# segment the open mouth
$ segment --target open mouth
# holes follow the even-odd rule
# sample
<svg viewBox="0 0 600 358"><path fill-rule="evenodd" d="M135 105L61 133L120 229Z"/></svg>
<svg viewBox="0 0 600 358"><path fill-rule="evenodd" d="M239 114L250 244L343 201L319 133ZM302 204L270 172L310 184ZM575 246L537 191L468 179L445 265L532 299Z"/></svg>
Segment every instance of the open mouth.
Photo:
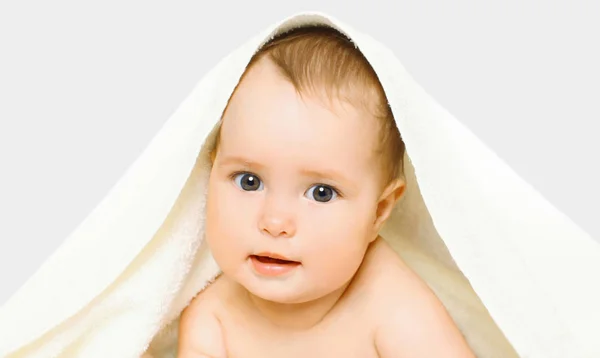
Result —
<svg viewBox="0 0 600 358"><path fill-rule="evenodd" d="M249 258L254 271L261 276L266 276L270 277L279 276L290 274L298 267L302 264L300 262L287 259L278 255L266 254L261 254L259 255L251 255Z"/></svg>
<svg viewBox="0 0 600 358"><path fill-rule="evenodd" d="M269 264L291 265L300 264L299 262L295 261L289 260L267 256L259 255L252 255L251 258L252 258L260 262L260 263Z"/></svg>

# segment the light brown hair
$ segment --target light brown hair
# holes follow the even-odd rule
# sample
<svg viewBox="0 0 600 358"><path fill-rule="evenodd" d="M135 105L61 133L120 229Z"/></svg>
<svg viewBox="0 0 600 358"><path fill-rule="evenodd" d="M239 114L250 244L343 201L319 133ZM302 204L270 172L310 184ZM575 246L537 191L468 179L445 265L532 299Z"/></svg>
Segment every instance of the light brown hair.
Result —
<svg viewBox="0 0 600 358"><path fill-rule="evenodd" d="M266 57L276 65L282 76L291 82L299 94L325 94L330 100L336 98L345 101L366 112L376 120L379 126L379 145L374 150L379 156L384 171L383 179L386 184L393 180L404 176L403 161L405 146L397 127L384 91L375 72L360 50L345 36L333 28L325 26L308 26L294 29L276 36L262 47L251 59L244 74L259 60ZM216 145L218 146L219 134L217 134Z"/></svg>

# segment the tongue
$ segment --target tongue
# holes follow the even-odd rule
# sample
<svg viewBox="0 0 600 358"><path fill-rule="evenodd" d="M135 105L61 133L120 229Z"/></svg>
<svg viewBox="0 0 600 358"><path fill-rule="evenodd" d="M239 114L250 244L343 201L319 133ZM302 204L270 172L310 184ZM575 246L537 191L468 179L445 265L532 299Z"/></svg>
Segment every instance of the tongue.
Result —
<svg viewBox="0 0 600 358"><path fill-rule="evenodd" d="M283 264L296 264L296 262L295 261L291 261L279 259L272 258L264 256L256 256L256 259L261 262L264 263Z"/></svg>

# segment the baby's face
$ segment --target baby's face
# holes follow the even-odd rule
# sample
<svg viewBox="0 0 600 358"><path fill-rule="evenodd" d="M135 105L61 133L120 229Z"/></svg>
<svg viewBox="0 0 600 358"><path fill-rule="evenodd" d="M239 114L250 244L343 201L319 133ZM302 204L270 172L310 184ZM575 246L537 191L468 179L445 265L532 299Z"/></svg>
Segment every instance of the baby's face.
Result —
<svg viewBox="0 0 600 358"><path fill-rule="evenodd" d="M311 96L300 97L290 83L279 75L273 64L267 60L261 60L249 71L233 96L224 116L219 147L210 176L207 210L206 237L214 257L224 273L241 284L253 294L264 299L284 303L304 302L324 296L338 289L350 280L359 267L369 243L378 236L374 226L377 204L380 193L380 169L373 150L377 136L375 121L349 105L336 102L333 107ZM273 263L261 256L278 256L294 263Z"/></svg>

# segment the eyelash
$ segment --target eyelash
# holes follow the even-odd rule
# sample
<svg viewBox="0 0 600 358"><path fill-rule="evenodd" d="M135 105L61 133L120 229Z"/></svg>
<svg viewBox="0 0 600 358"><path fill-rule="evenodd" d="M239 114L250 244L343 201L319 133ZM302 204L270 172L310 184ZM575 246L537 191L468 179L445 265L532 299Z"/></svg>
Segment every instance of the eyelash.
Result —
<svg viewBox="0 0 600 358"><path fill-rule="evenodd" d="M315 183L309 187L309 189L313 187L314 186L323 186L331 188L332 190L336 192L337 196L340 198L344 197L344 196L341 191L337 189L337 188L331 185L320 183ZM263 180L257 175L251 172L245 171L237 171L229 175L229 180L233 180L239 175L244 174L248 174L256 177L261 181Z"/></svg>

